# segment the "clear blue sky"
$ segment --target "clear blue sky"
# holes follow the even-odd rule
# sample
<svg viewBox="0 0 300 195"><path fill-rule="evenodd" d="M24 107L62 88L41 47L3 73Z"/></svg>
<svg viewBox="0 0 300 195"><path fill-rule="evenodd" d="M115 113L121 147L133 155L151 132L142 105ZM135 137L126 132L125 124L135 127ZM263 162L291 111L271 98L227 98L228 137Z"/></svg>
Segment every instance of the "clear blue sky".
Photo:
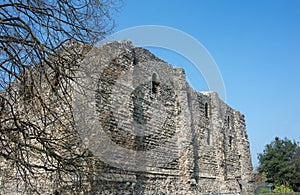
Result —
<svg viewBox="0 0 300 195"><path fill-rule="evenodd" d="M271 142L277 136L281 138L287 137L292 140L300 141L300 21L300 0L294 0L217 0L195 0L183 1L175 0L171 1L155 0L148 1L144 0L125 0L125 5L114 17L117 25L115 31L139 25L162 25L176 28L191 35L203 44L215 60L220 70L224 80L227 96L226 100L229 105L245 114L254 167L258 165L257 154L262 152L265 145ZM200 91L208 90L206 85L199 72L185 59L171 52L153 49L152 51L169 63L187 69L187 76L190 83L194 88Z"/></svg>

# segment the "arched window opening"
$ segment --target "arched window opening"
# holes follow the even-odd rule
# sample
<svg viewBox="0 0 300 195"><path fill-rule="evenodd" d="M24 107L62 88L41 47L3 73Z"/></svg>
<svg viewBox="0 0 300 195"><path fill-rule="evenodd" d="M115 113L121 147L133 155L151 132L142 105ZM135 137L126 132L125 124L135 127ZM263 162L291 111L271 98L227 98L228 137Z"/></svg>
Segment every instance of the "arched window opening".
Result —
<svg viewBox="0 0 300 195"><path fill-rule="evenodd" d="M209 108L208 103L205 103L205 117L208 118L209 118Z"/></svg>
<svg viewBox="0 0 300 195"><path fill-rule="evenodd" d="M160 89L160 84L158 76L156 73L153 73L152 78L152 93L154 94L158 94Z"/></svg>

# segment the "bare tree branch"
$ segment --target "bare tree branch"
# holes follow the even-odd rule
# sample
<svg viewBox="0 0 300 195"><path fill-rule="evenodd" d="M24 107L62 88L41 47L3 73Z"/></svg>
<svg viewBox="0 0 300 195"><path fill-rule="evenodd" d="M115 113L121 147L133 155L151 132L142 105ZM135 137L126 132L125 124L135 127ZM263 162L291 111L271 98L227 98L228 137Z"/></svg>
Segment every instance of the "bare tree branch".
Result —
<svg viewBox="0 0 300 195"><path fill-rule="evenodd" d="M71 82L79 65L80 60L93 44L109 34L115 26L110 14L121 6L122 1L104 0L84 0L80 1L70 0L5 0L0 6L0 165L3 160L11 169L13 174L19 175L27 187L28 193L32 192L42 194L41 187L36 184L38 176L56 178L57 188L76 184L76 188L80 191L82 180L86 180L93 171L89 171L97 161L83 145L74 128L70 103L71 97Z"/></svg>

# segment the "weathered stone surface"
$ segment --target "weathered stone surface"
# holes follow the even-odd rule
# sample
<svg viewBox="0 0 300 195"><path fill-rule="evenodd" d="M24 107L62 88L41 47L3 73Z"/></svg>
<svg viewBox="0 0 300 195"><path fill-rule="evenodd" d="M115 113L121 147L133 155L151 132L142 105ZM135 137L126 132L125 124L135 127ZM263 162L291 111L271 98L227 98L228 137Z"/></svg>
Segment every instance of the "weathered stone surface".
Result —
<svg viewBox="0 0 300 195"><path fill-rule="evenodd" d="M90 149L105 165L97 167L99 177L91 184L87 184L90 193L103 194L193 194L223 192L232 192L243 193L252 190L252 169L251 158L244 117L241 113L228 106L213 92L197 92L189 86L183 69L173 67L142 48L133 46L129 42L123 43L113 42L92 50L86 56L78 73L79 80L82 84L83 88L74 87L74 102L77 127L82 140ZM53 191L51 178L43 178L49 192ZM0 194L7 194L5 186L0 182ZM0 177L3 181L7 177ZM103 146L107 146L104 152Z"/></svg>

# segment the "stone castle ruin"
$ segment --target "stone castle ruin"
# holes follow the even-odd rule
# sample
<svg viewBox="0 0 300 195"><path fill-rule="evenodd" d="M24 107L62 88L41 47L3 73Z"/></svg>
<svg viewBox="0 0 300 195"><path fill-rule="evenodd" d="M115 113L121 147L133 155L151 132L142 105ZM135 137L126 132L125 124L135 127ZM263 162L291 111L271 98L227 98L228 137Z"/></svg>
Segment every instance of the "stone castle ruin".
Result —
<svg viewBox="0 0 300 195"><path fill-rule="evenodd" d="M133 46L128 42L112 42L100 47L94 48L89 52L81 63L83 68L78 74L80 87L74 86L73 100L74 116L77 130L82 141L103 165L97 167L97 176L93 182L87 181L85 194L205 194L223 192L233 192L245 195L253 189L253 177L250 151L245 122L244 115L230 107L219 98L216 92L197 92L187 82L184 70L180 68L174 68L145 49ZM58 189L54 189L53 180L49 177L44 180L45 193L73 193ZM4 181L4 176L0 176L0 194L9 194L13 188L9 189Z"/></svg>

